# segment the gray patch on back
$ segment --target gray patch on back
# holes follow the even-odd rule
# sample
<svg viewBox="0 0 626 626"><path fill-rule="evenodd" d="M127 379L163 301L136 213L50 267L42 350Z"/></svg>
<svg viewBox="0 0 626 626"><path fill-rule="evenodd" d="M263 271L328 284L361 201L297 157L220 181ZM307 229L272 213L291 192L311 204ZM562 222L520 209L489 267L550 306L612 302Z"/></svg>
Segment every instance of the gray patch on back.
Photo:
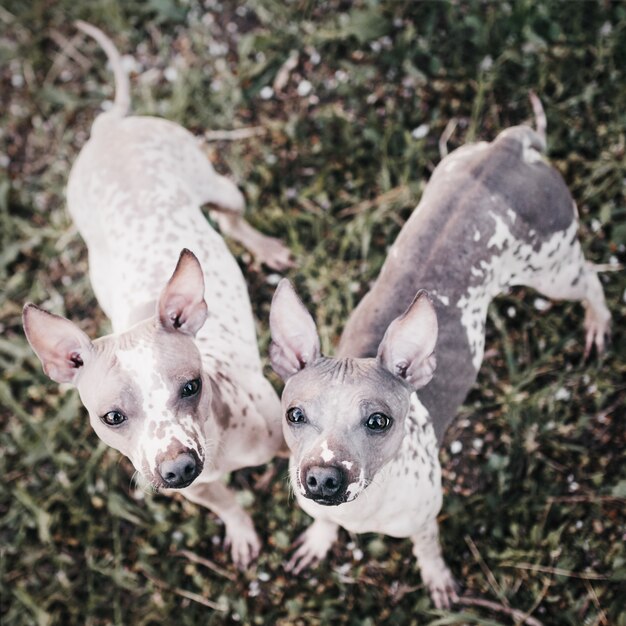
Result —
<svg viewBox="0 0 626 626"><path fill-rule="evenodd" d="M439 440L475 381L477 370L472 363L477 346L470 346L458 303L466 297L470 288L483 285L490 298L498 294L499 285L492 260L507 251L510 241L499 234L503 227L510 232L520 249L526 244L536 251L557 232L566 230L575 218L571 197L559 173L540 159L528 159L528 150L535 150L540 144L535 133L529 127L520 126L505 130L493 143L464 147L445 158L435 170L419 204L397 237L374 285L349 318L340 341L338 357L374 357L388 325L406 310L419 288L427 289L434 297L439 323L439 338L436 350L437 366L433 380L418 394L431 416ZM477 303L473 323L482 326L473 330L484 334L484 313ZM531 263L530 259L519 259L521 263Z"/></svg>

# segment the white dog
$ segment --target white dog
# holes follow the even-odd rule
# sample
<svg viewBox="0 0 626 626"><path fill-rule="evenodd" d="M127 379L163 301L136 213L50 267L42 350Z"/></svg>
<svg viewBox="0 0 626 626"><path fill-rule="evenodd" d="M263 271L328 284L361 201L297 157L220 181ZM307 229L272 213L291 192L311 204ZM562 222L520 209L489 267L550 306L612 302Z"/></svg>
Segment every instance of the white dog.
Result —
<svg viewBox="0 0 626 626"><path fill-rule="evenodd" d="M127 117L129 86L116 48L100 30L81 22L78 26L96 39L106 51L117 79L114 108L96 118L90 138L72 168L67 190L69 210L88 247L91 283L100 304L111 320L114 333L93 341L69 321L28 304L24 310L24 329L47 374L57 382L75 384L90 417L92 426L101 439L127 456L154 487L179 489L189 499L213 510L223 519L235 563L243 568L258 554L259 542L250 519L221 478L230 471L267 462L282 448L279 399L262 372L252 312L245 283L240 270L221 237L210 227L199 208L208 201L218 206L217 219L223 230L243 243L262 260L277 268L289 264L289 254L282 244L255 231L242 219L243 197L234 184L216 173L190 133L172 122L152 117Z"/></svg>

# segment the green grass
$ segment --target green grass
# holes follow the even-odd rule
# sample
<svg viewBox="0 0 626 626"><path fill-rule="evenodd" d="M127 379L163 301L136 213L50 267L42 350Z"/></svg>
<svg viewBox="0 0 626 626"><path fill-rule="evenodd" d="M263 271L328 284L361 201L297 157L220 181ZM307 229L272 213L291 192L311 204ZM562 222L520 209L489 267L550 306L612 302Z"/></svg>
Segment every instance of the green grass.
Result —
<svg viewBox="0 0 626 626"><path fill-rule="evenodd" d="M71 21L82 17L109 32L122 52L134 55L144 67L132 80L135 112L163 115L197 132L259 126L264 133L242 140L209 144L217 169L231 175L246 193L250 223L287 241L300 266L289 273L317 317L324 350L331 353L347 317L379 270L387 249L415 204L439 157L437 141L451 117L459 120L449 148L474 139L489 139L506 126L531 119L527 91L536 89L547 113L550 156L579 202L580 237L589 260L603 264L626 261L626 5L616 2L517 2L266 1L194 3L170 0L81 2L6 0L0 9L0 121L3 163L0 172L0 527L1 621L3 625L310 624L516 624L520 618L489 607L465 604L450 613L434 611L413 562L409 542L369 535L342 538L323 565L298 579L283 572L291 541L309 522L288 493L285 462L274 462L275 476L262 494L254 490L263 468L238 472L231 479L250 508L265 547L256 565L244 575L235 571L220 544L222 525L213 515L185 501L137 491L131 483L131 464L98 441L75 392L48 381L26 342L20 324L21 307L28 299L75 320L93 337L109 330L87 280L87 251L65 211L63 185L102 101L112 97L112 82L102 54L91 41L75 41L79 54L64 54L63 42L76 36ZM478 382L449 433L442 454L446 494L440 522L445 554L466 595L530 614L543 625L626 625L626 563L625 288L623 271L601 275L614 322L613 343L605 359L582 363L582 308L566 302L540 313L534 306L536 294L520 288L491 307L486 357ZM253 266L244 251L233 245L248 280L264 357L268 342L267 318L274 281L269 271ZM283 90L266 100L262 96L290 55L299 57ZM194 559L190 552L219 566L217 573ZM449 444L456 439L464 444L461 454L452 454ZM427 124L425 136L415 139L411 131Z"/></svg>

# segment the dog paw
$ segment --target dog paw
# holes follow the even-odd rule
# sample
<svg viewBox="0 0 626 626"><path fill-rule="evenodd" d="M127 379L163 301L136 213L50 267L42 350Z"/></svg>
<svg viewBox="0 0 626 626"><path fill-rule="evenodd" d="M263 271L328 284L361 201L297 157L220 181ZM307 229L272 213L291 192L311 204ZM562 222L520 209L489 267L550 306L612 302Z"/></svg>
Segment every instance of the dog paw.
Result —
<svg viewBox="0 0 626 626"><path fill-rule="evenodd" d="M458 601L458 586L450 571L442 561L440 566L426 569L422 568L422 579L428 590L434 605L439 609L449 609L454 603Z"/></svg>
<svg viewBox="0 0 626 626"><path fill-rule="evenodd" d="M252 524L251 520L247 519L236 524L231 524L227 525L224 543L226 549L230 548L231 556L234 563L237 568L243 571L247 569L253 560L257 558L260 552L261 544Z"/></svg>
<svg viewBox="0 0 626 626"><path fill-rule="evenodd" d="M610 334L610 325L611 319L610 314L606 308L598 309L590 306L586 309L584 325L586 333L585 340L584 360L588 358L594 344L599 356L603 354Z"/></svg>
<svg viewBox="0 0 626 626"><path fill-rule="evenodd" d="M318 563L325 557L331 547L337 536L337 531L338 527L333 523L317 520L301 535L294 544L297 549L292 556L286 565L285 570L297 575L305 569Z"/></svg>
<svg viewBox="0 0 626 626"><path fill-rule="evenodd" d="M254 252L257 261L263 263L273 270L279 271L283 271L292 267L295 265L291 250L278 239L272 237L264 236L259 243Z"/></svg>

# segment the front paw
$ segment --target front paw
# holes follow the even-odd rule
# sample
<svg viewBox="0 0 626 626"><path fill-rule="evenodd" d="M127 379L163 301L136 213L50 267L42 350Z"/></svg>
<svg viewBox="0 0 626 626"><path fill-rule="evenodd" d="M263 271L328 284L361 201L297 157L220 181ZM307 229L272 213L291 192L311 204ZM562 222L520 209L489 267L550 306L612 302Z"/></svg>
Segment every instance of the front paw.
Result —
<svg viewBox="0 0 626 626"><path fill-rule="evenodd" d="M458 601L458 592L459 588L450 571L441 559L440 563L433 564L432 566L421 567L422 579L428 590L434 605L439 609L449 609L454 603Z"/></svg>
<svg viewBox="0 0 626 626"><path fill-rule="evenodd" d="M259 554L261 546L258 536L255 531L251 520L248 518L235 523L231 523L226 526L226 532L224 542L225 548L230 548L231 556L234 563L237 568L243 571L247 569L253 560L257 558Z"/></svg>
<svg viewBox="0 0 626 626"><path fill-rule="evenodd" d="M607 342L610 338L611 319L610 314L606 308L595 309L589 306L586 310L584 325L585 327L585 341L584 360L588 359L593 347L595 344L598 356L603 356Z"/></svg>
<svg viewBox="0 0 626 626"><path fill-rule="evenodd" d="M277 271L284 271L290 268L294 267L295 263L290 249L278 239L268 236L264 236L257 250L255 251L257 260L266 265L270 268Z"/></svg>
<svg viewBox="0 0 626 626"><path fill-rule="evenodd" d="M334 524L317 520L297 539L294 545L298 547L285 567L286 572L292 572L297 575L305 569L318 563L325 557L337 536L337 526Z"/></svg>

